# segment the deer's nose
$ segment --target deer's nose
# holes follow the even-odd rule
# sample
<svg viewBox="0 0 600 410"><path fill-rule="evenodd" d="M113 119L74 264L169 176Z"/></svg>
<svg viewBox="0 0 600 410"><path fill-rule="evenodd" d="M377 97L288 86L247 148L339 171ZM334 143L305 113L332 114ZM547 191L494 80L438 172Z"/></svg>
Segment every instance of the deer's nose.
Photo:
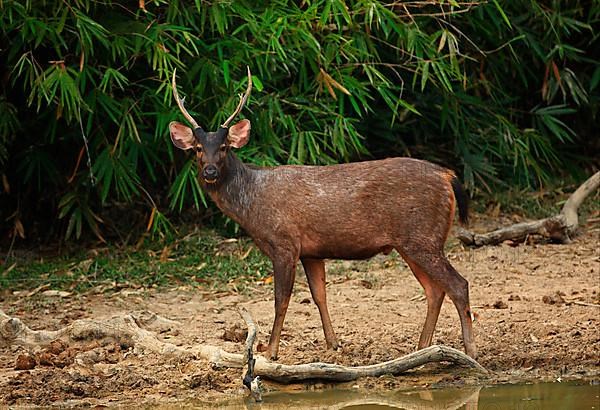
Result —
<svg viewBox="0 0 600 410"><path fill-rule="evenodd" d="M203 169L202 174L203 178L208 182L213 182L218 178L219 174L217 167L213 165L208 165Z"/></svg>

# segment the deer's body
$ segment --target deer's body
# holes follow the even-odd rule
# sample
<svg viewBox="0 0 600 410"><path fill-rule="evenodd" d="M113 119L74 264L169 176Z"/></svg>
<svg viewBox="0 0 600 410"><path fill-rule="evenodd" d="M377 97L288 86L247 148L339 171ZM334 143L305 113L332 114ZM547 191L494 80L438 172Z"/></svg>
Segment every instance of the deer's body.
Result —
<svg viewBox="0 0 600 410"><path fill-rule="evenodd" d="M454 197L451 183L454 173L428 162L407 158L400 158L327 166L282 166L270 168L256 168L242 163L230 153L230 177L219 184L200 183L222 211L241 225L254 240L259 248L270 257L277 253L279 248L285 247L300 257L327 259L365 259L397 247L408 253L420 249L442 251L454 212Z"/></svg>
<svg viewBox="0 0 600 410"><path fill-rule="evenodd" d="M259 345L258 349L272 358L277 358L280 337L295 278L296 264L300 260L304 268L313 298L319 310L328 347L335 348L339 345L327 309L324 259L365 259L381 252L387 253L395 248L405 260L424 289L427 299L427 315L419 342L419 348L430 346L443 298L448 295L456 306L459 315L466 352L473 357L477 356L472 331L472 315L469 304L468 282L455 270L444 255L443 248L458 204L460 220L465 221L467 216L466 198L454 172L428 162L407 158L400 158L327 166L285 166L261 168L243 164L230 149L245 146L250 136L250 121L243 120L230 127L230 123L239 112L251 90L251 78L248 72L248 88L236 110L216 132L205 132L187 112L177 94L174 74L173 85L175 98L182 112L194 128L175 122L170 124L171 139L178 148L195 150L201 185L223 212L238 222L273 263L275 295L275 319L268 345Z"/></svg>

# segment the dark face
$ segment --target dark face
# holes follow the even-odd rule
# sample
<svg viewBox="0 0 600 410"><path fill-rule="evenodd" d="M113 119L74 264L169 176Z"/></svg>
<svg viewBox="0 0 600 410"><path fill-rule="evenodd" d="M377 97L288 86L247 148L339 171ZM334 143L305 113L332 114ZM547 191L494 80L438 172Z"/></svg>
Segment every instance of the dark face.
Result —
<svg viewBox="0 0 600 410"><path fill-rule="evenodd" d="M241 148L248 142L251 126L249 120L245 119L228 128L220 128L215 132L205 132L202 128L198 127L193 130L189 127L177 122L173 122L169 124L171 140L176 147L183 150L194 150L196 154L200 176L205 183L210 185L215 184L226 175L226 159L229 152L230 148Z"/></svg>
<svg viewBox="0 0 600 410"><path fill-rule="evenodd" d="M228 131L226 128L221 128L215 132L206 132L200 128L194 129L194 135L196 139L196 145L194 148L196 155L201 178L208 184L215 184L224 173L223 169L227 155L229 151L229 147L227 139Z"/></svg>

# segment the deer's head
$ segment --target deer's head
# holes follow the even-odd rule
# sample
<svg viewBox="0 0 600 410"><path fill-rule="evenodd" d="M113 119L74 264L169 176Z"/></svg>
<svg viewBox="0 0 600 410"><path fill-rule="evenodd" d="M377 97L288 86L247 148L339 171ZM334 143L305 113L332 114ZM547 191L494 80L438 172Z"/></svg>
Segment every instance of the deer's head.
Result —
<svg viewBox="0 0 600 410"><path fill-rule="evenodd" d="M207 132L203 130L185 108L183 102L178 95L175 76L173 72L172 84L174 97L180 109L184 116L192 126L192 128L175 121L169 124L171 140L176 147L183 150L194 149L197 158L200 175L204 182L208 184L216 184L223 175L227 156L231 148L241 148L248 142L251 126L250 121L246 119L240 121L230 127L229 125L241 111L250 93L252 86L251 72L248 67L248 86L233 114L214 132Z"/></svg>

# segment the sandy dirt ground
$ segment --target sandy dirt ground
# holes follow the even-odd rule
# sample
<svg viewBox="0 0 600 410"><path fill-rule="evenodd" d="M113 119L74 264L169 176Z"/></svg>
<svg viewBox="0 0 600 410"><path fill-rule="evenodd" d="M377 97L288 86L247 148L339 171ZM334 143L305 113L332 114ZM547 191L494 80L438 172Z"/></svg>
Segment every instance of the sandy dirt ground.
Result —
<svg viewBox="0 0 600 410"><path fill-rule="evenodd" d="M478 317L474 327L480 363L493 373L483 380L462 369L457 369L445 364L431 364L403 375L358 380L350 385L380 390L419 386L435 386L599 377L600 371L600 258L599 229L597 224L584 227L585 232L569 245L535 243L467 249L451 239L448 246L449 260L470 282L471 304ZM77 346L58 346L55 351L31 352L36 359L35 368L28 370L15 370L17 356L27 353L22 347L0 346L0 403L11 405L106 405L124 403L171 403L192 398L219 400L246 394L242 385L240 369L216 369L204 360L171 358L149 353L136 355L129 346L115 343L82 342ZM394 254L360 262L329 262L328 267L328 298L333 323L342 346L340 351L326 351L317 308L312 301L306 280L300 267L283 331L279 362L290 364L320 361L350 365L372 364L396 358L415 350L426 311L426 303L422 289L404 262ZM80 318L102 319L118 314L147 310L180 323L159 332L158 338L185 347L202 343L218 346L230 352L242 352L244 323L237 312L239 306L246 306L259 326L259 341L266 342L274 318L272 284L267 282L254 284L243 292L211 292L201 288L184 287L160 292L144 289L125 289L100 294L90 293L65 297L38 294L28 297L12 294L2 296L1 308L8 314L19 318L34 329L58 329ZM447 298L444 303L433 342L462 349L459 320L454 307ZM78 352L94 349L101 353L101 359L86 369L72 361ZM317 384L286 386L267 384L267 389L321 389L329 385Z"/></svg>

